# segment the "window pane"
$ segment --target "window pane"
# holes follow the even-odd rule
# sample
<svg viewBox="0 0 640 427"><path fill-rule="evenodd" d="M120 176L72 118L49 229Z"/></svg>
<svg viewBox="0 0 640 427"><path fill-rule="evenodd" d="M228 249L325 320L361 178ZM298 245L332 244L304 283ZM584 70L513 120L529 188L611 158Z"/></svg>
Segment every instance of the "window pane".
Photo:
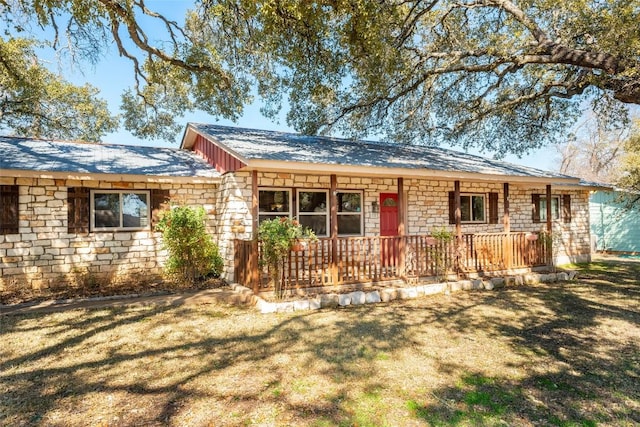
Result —
<svg viewBox="0 0 640 427"><path fill-rule="evenodd" d="M461 221L471 221L471 200L470 196L461 196Z"/></svg>
<svg viewBox="0 0 640 427"><path fill-rule="evenodd" d="M484 221L484 197L482 196L472 196L473 202L473 221Z"/></svg>
<svg viewBox="0 0 640 427"><path fill-rule="evenodd" d="M345 215L338 215L338 233L341 235L361 235L361 214L353 215L347 214Z"/></svg>
<svg viewBox="0 0 640 427"><path fill-rule="evenodd" d="M298 192L299 199L298 204L299 208L299 212L303 213L310 212L327 212L327 192Z"/></svg>
<svg viewBox="0 0 640 427"><path fill-rule="evenodd" d="M338 212L361 212L361 193L337 193L338 201Z"/></svg>
<svg viewBox="0 0 640 427"><path fill-rule="evenodd" d="M396 200L391 197L386 197L382 203L382 206L389 207L393 207L397 206L397 204Z"/></svg>
<svg viewBox="0 0 640 427"><path fill-rule="evenodd" d="M143 227L147 226L148 214L147 194L126 193L122 195L123 227Z"/></svg>
<svg viewBox="0 0 640 427"><path fill-rule="evenodd" d="M309 228L318 236L327 236L327 227L326 222L327 216L323 214L321 215L303 215L299 216L299 221L302 226Z"/></svg>
<svg viewBox="0 0 640 427"><path fill-rule="evenodd" d="M290 213L289 199L290 201L289 191L283 190L259 190L259 212L279 212Z"/></svg>
<svg viewBox="0 0 640 427"><path fill-rule="evenodd" d="M552 219L559 219L559 198L555 197L551 197L551 203ZM540 219L543 223L547 218L546 205L547 207L546 200L546 196L540 196L540 205L539 209L540 215Z"/></svg>
<svg viewBox="0 0 640 427"><path fill-rule="evenodd" d="M113 227L120 227L120 195L117 193L94 193L94 208L95 214L94 223L96 228Z"/></svg>

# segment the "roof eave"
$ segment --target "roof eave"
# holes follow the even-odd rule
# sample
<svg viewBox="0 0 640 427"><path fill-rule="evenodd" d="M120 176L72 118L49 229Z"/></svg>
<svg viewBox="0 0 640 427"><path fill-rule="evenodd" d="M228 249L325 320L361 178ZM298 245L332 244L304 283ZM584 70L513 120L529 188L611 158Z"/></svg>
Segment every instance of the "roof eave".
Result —
<svg viewBox="0 0 640 427"><path fill-rule="evenodd" d="M86 181L128 182L147 183L164 183L217 184L221 183L221 177L189 176L140 175L130 174L104 173L92 173L65 171L33 171L13 169L0 169L0 175L9 178L58 179Z"/></svg>
<svg viewBox="0 0 640 427"><path fill-rule="evenodd" d="M485 174L460 171L447 171L419 168L393 168L383 167L314 163L280 161L253 159L248 161L245 170L251 170L300 173L335 174L346 176L389 177L426 178L453 180L468 180L488 182L535 184L568 185L579 185L579 179L570 177L563 178L559 177L538 177L517 175Z"/></svg>

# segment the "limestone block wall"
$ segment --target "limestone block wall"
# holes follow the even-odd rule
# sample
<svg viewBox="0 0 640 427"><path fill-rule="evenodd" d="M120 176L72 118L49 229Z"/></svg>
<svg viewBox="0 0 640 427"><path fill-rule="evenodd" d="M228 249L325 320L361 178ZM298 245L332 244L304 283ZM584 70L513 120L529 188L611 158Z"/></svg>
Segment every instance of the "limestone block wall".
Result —
<svg viewBox="0 0 640 427"><path fill-rule="evenodd" d="M225 273L227 278L233 281L233 239L251 239L251 175L248 171L227 175L220 189L218 225L220 246L226 258ZM455 226L449 224L448 195L454 188L454 180L409 178L404 180L404 185L407 215L406 234L429 235L434 229L443 227L453 232ZM571 194L572 222L565 224L562 219L554 221L557 262L588 260L590 256L588 202L588 190L553 189L552 196ZM380 214L373 212L372 203L379 200L380 193L397 193L398 186L395 178L337 176L337 190L363 190L364 231L366 236L379 236L380 224ZM545 187L518 186L512 184L509 188L511 231L540 231L546 229L546 223L533 223L532 216L531 193L545 194ZM330 176L292 173L259 172L258 177L258 186L296 189L330 189ZM461 181L461 192L481 194L498 193L498 223L462 224L462 233L495 233L504 231L502 220L504 213L503 194L503 183L486 183ZM488 220L488 200L485 215Z"/></svg>
<svg viewBox="0 0 640 427"><path fill-rule="evenodd" d="M171 184L28 178L1 178L2 185L19 185L19 234L0 235L0 291L27 289L35 289L93 284L103 286L114 285L126 281L147 281L156 279L162 276L167 253L162 247L161 234L151 230L68 233L67 189L71 187L84 187L92 189L132 189L139 190L162 189L169 190L172 203L204 207L209 214L208 228L212 234L216 233L215 217L216 189L214 185L194 184Z"/></svg>

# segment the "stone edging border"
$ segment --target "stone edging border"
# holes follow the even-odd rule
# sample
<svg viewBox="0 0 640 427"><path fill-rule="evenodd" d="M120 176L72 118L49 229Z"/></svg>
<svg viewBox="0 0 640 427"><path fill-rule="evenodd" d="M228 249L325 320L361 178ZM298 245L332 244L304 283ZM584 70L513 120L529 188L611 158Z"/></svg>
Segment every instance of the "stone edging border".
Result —
<svg viewBox="0 0 640 427"><path fill-rule="evenodd" d="M370 291L356 291L340 294L334 293L320 294L312 298L302 298L298 300L282 302L270 302L256 295L247 287L237 284L230 285L235 292L246 294L250 293L257 309L264 314L284 312L315 310L323 308L334 308L352 305L372 304L376 303L387 302L398 299L410 299L428 295L445 294L466 290L492 290L508 286L519 286L553 282L574 280L576 276L576 271L549 273L550 274L530 273L521 275L483 279L464 280L453 282L417 285L413 286L392 288Z"/></svg>

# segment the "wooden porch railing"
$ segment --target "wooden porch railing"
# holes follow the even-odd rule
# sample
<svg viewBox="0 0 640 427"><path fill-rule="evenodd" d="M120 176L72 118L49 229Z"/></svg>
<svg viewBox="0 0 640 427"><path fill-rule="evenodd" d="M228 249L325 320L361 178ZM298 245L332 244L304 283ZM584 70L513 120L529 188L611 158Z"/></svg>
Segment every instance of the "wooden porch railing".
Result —
<svg viewBox="0 0 640 427"><path fill-rule="evenodd" d="M321 238L314 242L309 242L304 250L293 252L282 261L281 270L284 289L316 287L373 282L414 277L432 277L450 273L488 273L517 268L523 268L547 265L550 260L551 251L545 240L534 233L513 232L509 233L466 234L458 246L455 241L444 243L424 235L417 235L386 237L346 237L337 239L337 257L334 261L331 256L331 238ZM259 267L257 283L252 283L251 276L253 241L235 240L235 278L237 282L260 291L270 289L268 267ZM262 245L258 244L258 260Z"/></svg>

